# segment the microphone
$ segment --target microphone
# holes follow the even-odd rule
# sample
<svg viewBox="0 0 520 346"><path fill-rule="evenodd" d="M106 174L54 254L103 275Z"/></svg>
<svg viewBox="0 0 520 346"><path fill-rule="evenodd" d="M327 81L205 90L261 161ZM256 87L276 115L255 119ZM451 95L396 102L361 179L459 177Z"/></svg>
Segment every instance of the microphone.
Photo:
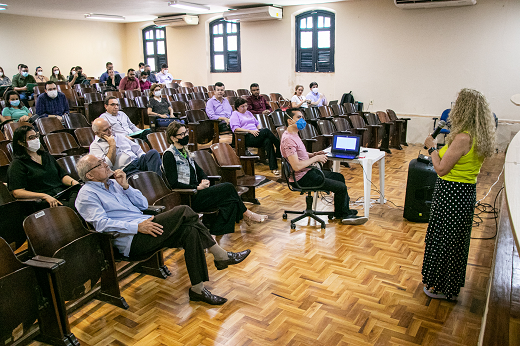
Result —
<svg viewBox="0 0 520 346"><path fill-rule="evenodd" d="M447 123L443 120L441 120L438 125L434 131L431 135L434 140L438 135L442 129L446 124ZM424 148L424 149L428 149L425 145Z"/></svg>

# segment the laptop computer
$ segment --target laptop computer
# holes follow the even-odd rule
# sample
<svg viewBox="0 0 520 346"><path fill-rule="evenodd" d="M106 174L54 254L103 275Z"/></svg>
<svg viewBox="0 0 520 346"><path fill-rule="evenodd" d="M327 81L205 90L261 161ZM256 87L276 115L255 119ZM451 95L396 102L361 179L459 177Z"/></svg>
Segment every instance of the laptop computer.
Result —
<svg viewBox="0 0 520 346"><path fill-rule="evenodd" d="M331 152L326 156L331 158L352 159L358 158L360 151L362 136L358 135L351 134L347 135L339 134L334 134Z"/></svg>

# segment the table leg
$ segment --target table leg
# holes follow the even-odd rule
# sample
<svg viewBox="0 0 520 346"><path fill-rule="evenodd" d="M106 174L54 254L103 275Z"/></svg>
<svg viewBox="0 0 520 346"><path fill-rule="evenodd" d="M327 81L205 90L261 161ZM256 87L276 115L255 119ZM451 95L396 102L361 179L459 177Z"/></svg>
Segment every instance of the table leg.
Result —
<svg viewBox="0 0 520 346"><path fill-rule="evenodd" d="M380 204L384 204L385 202L385 195L384 191L385 179L385 157L383 157L380 161L379 159L379 163L380 191Z"/></svg>
<svg viewBox="0 0 520 346"><path fill-rule="evenodd" d="M372 170L372 163L370 162L366 162L369 160L363 160L362 162L362 166L364 170L363 178L364 186L364 216L368 218L369 216L369 212L371 199L371 195L370 194L371 190Z"/></svg>
<svg viewBox="0 0 520 346"><path fill-rule="evenodd" d="M337 172L340 173L340 167L341 161L337 160L333 160L333 172Z"/></svg>

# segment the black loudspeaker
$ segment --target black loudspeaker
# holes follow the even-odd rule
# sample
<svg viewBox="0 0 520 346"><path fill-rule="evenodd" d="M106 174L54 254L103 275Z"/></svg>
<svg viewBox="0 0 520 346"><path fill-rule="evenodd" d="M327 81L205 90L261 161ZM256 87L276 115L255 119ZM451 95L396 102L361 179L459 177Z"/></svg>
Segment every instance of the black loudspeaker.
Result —
<svg viewBox="0 0 520 346"><path fill-rule="evenodd" d="M414 159L409 164L406 192L404 211L403 217L409 221L418 222L427 222L429 221L432 198L433 193L437 177L437 175L431 162L431 158L423 155L419 155L418 159Z"/></svg>

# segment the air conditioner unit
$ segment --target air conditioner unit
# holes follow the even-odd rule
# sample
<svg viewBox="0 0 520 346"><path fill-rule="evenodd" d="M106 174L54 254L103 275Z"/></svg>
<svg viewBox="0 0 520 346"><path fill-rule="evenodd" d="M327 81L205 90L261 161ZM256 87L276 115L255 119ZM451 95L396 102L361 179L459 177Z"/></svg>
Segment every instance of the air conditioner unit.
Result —
<svg viewBox="0 0 520 346"><path fill-rule="evenodd" d="M420 9L438 7L466 6L471 5L475 5L477 0L393 0L396 6L402 9Z"/></svg>
<svg viewBox="0 0 520 346"><path fill-rule="evenodd" d="M154 24L158 26L169 26L176 27L183 26L198 25L199 21L199 17L198 16L188 15L178 15L176 16L172 16L158 17L158 18L154 20Z"/></svg>
<svg viewBox="0 0 520 346"><path fill-rule="evenodd" d="M223 13L223 19L230 21L240 21L238 22L254 21L271 20L276 19L281 20L283 16L283 12L281 8L270 6L260 6L262 7L243 8L245 9L230 10Z"/></svg>

